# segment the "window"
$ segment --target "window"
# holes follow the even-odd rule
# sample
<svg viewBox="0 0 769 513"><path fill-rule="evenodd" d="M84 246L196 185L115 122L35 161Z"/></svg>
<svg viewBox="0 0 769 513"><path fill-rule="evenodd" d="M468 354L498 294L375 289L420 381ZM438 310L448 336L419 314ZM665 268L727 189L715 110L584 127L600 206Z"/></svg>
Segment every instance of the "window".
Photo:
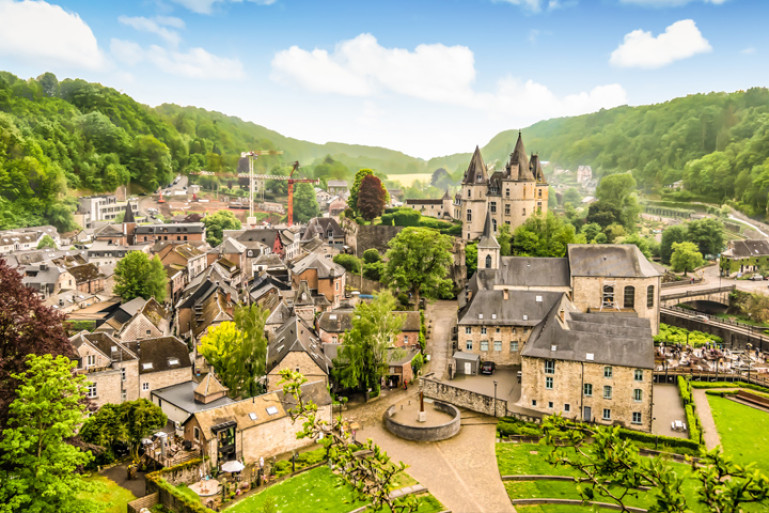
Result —
<svg viewBox="0 0 769 513"><path fill-rule="evenodd" d="M491 213L496 213L496 202L490 202L490 209Z"/></svg>
<svg viewBox="0 0 769 513"><path fill-rule="evenodd" d="M633 400L636 402L641 402L642 400L642 390L640 389L634 389L633 392Z"/></svg>
<svg viewBox="0 0 769 513"><path fill-rule="evenodd" d="M472 220L472 211L468 209L466 214L466 218L467 222L471 222Z"/></svg>
<svg viewBox="0 0 769 513"><path fill-rule="evenodd" d="M624 308L629 309L634 308L635 288L632 286L626 286L624 289Z"/></svg>
<svg viewBox="0 0 769 513"><path fill-rule="evenodd" d="M198 427L196 426L194 427L193 428L193 435L194 439L199 440L200 438L200 431Z"/></svg>
<svg viewBox="0 0 769 513"><path fill-rule="evenodd" d="M553 378L551 377L546 377L546 389L552 390L553 388Z"/></svg>
<svg viewBox="0 0 769 513"><path fill-rule="evenodd" d="M149 389L149 384L148 382L144 382L143 384L142 382L142 390L144 391L148 391Z"/></svg>
<svg viewBox="0 0 769 513"><path fill-rule="evenodd" d="M632 423L635 424L640 424L642 423L642 419L641 412L633 412L632 415Z"/></svg>
<svg viewBox="0 0 769 513"><path fill-rule="evenodd" d="M635 381L643 381L643 370L639 369L636 369L634 372L634 377Z"/></svg>
<svg viewBox="0 0 769 513"><path fill-rule="evenodd" d="M542 195L542 189L540 188L538 188L538 197L540 197L541 199Z"/></svg>
<svg viewBox="0 0 769 513"><path fill-rule="evenodd" d="M480 343L480 347L481 351L488 351L488 340L482 340Z"/></svg>
<svg viewBox="0 0 769 513"><path fill-rule="evenodd" d="M570 412L570 404L566 403L565 405L564 403L564 412Z"/></svg>
<svg viewBox="0 0 769 513"><path fill-rule="evenodd" d="M126 368L122 367L124 368L121 368L121 379L122 381L126 381Z"/></svg>
<svg viewBox="0 0 769 513"><path fill-rule="evenodd" d="M505 194L509 199L510 195L510 189L508 188L506 188Z"/></svg>
<svg viewBox="0 0 769 513"><path fill-rule="evenodd" d="M472 197L471 196L471 190L468 189L467 194L468 198Z"/></svg>
<svg viewBox="0 0 769 513"><path fill-rule="evenodd" d="M555 362L552 360L546 360L544 363L544 373L547 374L554 374L555 370Z"/></svg>
<svg viewBox="0 0 769 513"><path fill-rule="evenodd" d="M494 350L498 352L501 352L502 348L502 341L494 341Z"/></svg>
<svg viewBox="0 0 769 513"><path fill-rule="evenodd" d="M96 384L92 383L88 385L87 390L87 397L91 398L95 398L97 395L97 391Z"/></svg>
<svg viewBox="0 0 769 513"><path fill-rule="evenodd" d="M471 351L473 348L473 341L471 340L467 340L466 343L466 349L467 351Z"/></svg>
<svg viewBox="0 0 769 513"><path fill-rule="evenodd" d="M497 233L497 221L496 219L492 219L492 228L493 232Z"/></svg>
<svg viewBox="0 0 769 513"><path fill-rule="evenodd" d="M605 285L603 288L602 307L612 307L614 303L614 287L610 285Z"/></svg>
<svg viewBox="0 0 769 513"><path fill-rule="evenodd" d="M612 387L610 386L604 386L603 389L603 398L606 399L611 399L612 397Z"/></svg>
<svg viewBox="0 0 769 513"><path fill-rule="evenodd" d="M492 259L491 255L487 255L485 261L485 266L488 270L489 269L492 267Z"/></svg>
<svg viewBox="0 0 769 513"><path fill-rule="evenodd" d="M603 411L602 419L605 420L611 420L611 411L610 409L604 408Z"/></svg>
<svg viewBox="0 0 769 513"><path fill-rule="evenodd" d="M550 409L554 408L552 407L554 406L552 401L548 402L548 408Z"/></svg>
<svg viewBox="0 0 769 513"><path fill-rule="evenodd" d="M613 372L612 368L611 366L608 366L604 367L604 377L607 378L612 378Z"/></svg>
<svg viewBox="0 0 769 513"><path fill-rule="evenodd" d="M524 207L522 210L522 215L525 216L526 214L526 210Z"/></svg>
<svg viewBox="0 0 769 513"><path fill-rule="evenodd" d="M647 288L647 307L651 309L654 305L655 288L654 285L649 285Z"/></svg>
<svg viewBox="0 0 769 513"><path fill-rule="evenodd" d="M86 360L86 368L90 368L95 366L96 360L96 356L94 355L87 355Z"/></svg>
<svg viewBox="0 0 769 513"><path fill-rule="evenodd" d="M466 327L465 329L465 333L468 335L470 335L472 332L472 328L470 327Z"/></svg>
<svg viewBox="0 0 769 513"><path fill-rule="evenodd" d="M510 344L510 352L518 352L518 342L516 341L511 341Z"/></svg>
<svg viewBox="0 0 769 513"><path fill-rule="evenodd" d="M510 214L510 205L508 204L505 205L504 214L509 216Z"/></svg>
<svg viewBox="0 0 769 513"><path fill-rule="evenodd" d="M537 212L541 212L542 208L542 204L541 202L537 202Z"/></svg>
<svg viewBox="0 0 769 513"><path fill-rule="evenodd" d="M481 327L481 334L487 334L487 328L485 327Z"/></svg>
<svg viewBox="0 0 769 513"><path fill-rule="evenodd" d="M500 333L500 328L498 327L495 329L496 333Z"/></svg>
<svg viewBox="0 0 769 513"><path fill-rule="evenodd" d="M535 407L536 407L537 403L536 400L532 400L532 406Z"/></svg>

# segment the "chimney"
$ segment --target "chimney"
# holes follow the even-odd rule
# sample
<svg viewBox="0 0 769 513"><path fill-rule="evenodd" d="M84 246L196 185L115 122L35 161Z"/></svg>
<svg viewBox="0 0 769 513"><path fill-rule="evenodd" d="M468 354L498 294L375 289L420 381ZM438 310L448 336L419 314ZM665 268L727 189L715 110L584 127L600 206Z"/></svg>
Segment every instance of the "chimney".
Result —
<svg viewBox="0 0 769 513"><path fill-rule="evenodd" d="M565 312L562 308L559 312L559 315L562 322L565 322Z"/></svg>

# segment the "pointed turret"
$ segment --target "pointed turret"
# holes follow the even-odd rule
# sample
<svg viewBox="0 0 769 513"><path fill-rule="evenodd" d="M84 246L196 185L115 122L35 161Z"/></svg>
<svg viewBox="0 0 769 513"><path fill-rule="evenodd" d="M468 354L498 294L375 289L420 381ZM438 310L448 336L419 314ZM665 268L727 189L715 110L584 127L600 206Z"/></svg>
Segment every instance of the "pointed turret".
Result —
<svg viewBox="0 0 769 513"><path fill-rule="evenodd" d="M134 223L135 225L135 218L129 201L128 203L127 201L125 213L123 221L125 223Z"/></svg>
<svg viewBox="0 0 769 513"><path fill-rule="evenodd" d="M543 170L541 164L541 160L537 154L533 154L531 158L531 170L533 175L535 179L538 183L544 183L546 182Z"/></svg>
<svg viewBox="0 0 769 513"><path fill-rule="evenodd" d="M446 190L443 197L441 198L443 201L451 199L449 195L448 189L446 189Z"/></svg>
<svg viewBox="0 0 769 513"><path fill-rule="evenodd" d="M487 169L478 146L476 146L474 153L472 157L468 168L464 176L463 184L473 185L478 184L485 184L487 181Z"/></svg>
<svg viewBox="0 0 769 513"><path fill-rule="evenodd" d="M477 265L479 269L499 269L500 246L493 233L491 215L487 212L483 233L477 245Z"/></svg>
<svg viewBox="0 0 769 513"><path fill-rule="evenodd" d="M513 151L510 155L510 159L506 167L507 173L509 177L515 180L533 180L529 167L530 165L522 139L522 134L519 129L518 137Z"/></svg>

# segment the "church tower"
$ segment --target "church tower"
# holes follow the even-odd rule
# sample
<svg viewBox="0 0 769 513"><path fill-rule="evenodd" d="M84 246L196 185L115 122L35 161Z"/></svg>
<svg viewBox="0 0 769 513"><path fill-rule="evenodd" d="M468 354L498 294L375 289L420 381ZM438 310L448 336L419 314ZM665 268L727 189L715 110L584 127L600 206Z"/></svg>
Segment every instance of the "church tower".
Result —
<svg viewBox="0 0 769 513"><path fill-rule="evenodd" d="M134 236L136 225L135 218L129 201L127 201L126 208L123 221L123 232L125 236L128 245L133 245L135 241L134 240Z"/></svg>
<svg viewBox="0 0 769 513"><path fill-rule="evenodd" d="M477 245L477 269L498 269L500 260L500 246L494 235L491 224L491 215L487 212L485 220L484 229L480 239Z"/></svg>
<svg viewBox="0 0 769 513"><path fill-rule="evenodd" d="M483 223L487 213L488 171L477 145L468 168L464 175L457 199L460 206L459 217L463 225L462 237L466 240L473 240L478 238L483 230Z"/></svg>

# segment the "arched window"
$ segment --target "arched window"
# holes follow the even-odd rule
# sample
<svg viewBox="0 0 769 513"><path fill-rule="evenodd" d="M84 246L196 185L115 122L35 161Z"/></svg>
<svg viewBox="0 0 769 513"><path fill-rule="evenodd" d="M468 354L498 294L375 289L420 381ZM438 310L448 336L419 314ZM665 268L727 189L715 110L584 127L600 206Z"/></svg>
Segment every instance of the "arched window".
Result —
<svg viewBox="0 0 769 513"><path fill-rule="evenodd" d="M602 307L610 307L614 306L614 287L610 285L604 285L603 290Z"/></svg>
<svg viewBox="0 0 769 513"><path fill-rule="evenodd" d="M654 307L655 289L654 285L649 285L647 288L647 307L650 308Z"/></svg>
<svg viewBox="0 0 769 513"><path fill-rule="evenodd" d="M485 267L487 268L491 268L492 264L492 259L491 255L487 255L485 261Z"/></svg>
<svg viewBox="0 0 769 513"><path fill-rule="evenodd" d="M626 286L624 289L624 308L629 309L634 308L635 288L632 286Z"/></svg>

